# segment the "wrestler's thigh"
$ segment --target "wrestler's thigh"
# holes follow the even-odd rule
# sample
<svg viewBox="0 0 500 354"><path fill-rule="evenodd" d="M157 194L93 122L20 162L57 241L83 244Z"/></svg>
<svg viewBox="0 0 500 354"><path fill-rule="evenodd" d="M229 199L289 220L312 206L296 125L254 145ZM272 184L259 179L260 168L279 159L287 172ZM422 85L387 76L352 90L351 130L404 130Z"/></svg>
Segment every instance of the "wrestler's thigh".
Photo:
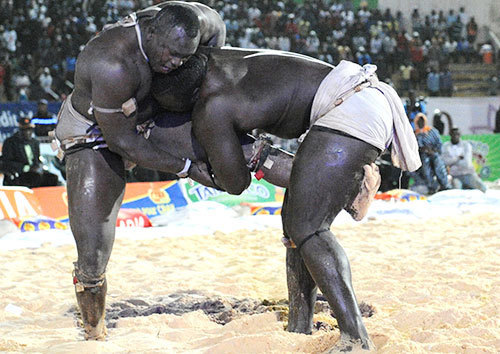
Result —
<svg viewBox="0 0 500 354"><path fill-rule="evenodd" d="M374 161L378 154L377 149L370 145L357 139L337 134L331 131L321 131L312 129L308 134L298 150L293 163L287 202L284 206L285 217L284 222L285 231L290 237L306 236L315 232L321 228L328 227L339 212L354 199L358 192L363 178L363 166Z"/></svg>
<svg viewBox="0 0 500 354"><path fill-rule="evenodd" d="M109 215L116 212L121 203L126 182L123 162L120 156L105 149L96 150L84 149L66 156L67 190L70 222L75 236L91 233L103 233L111 228L114 230L116 221Z"/></svg>

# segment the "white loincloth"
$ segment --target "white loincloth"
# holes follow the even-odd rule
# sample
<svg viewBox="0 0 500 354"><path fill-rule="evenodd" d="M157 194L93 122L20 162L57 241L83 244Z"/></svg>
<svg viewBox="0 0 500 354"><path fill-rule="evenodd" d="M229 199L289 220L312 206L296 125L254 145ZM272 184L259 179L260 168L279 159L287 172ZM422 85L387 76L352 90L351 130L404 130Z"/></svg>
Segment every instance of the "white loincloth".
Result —
<svg viewBox="0 0 500 354"><path fill-rule="evenodd" d="M416 139L403 107L401 100L392 87L378 80L375 73L376 65L366 65L362 67L357 64L342 60L324 79L320 85L314 99L311 111L311 126L316 125L323 126L338 130L360 139L384 151L392 142L392 161L395 166L404 170L413 171L421 166ZM361 84L362 86L359 92L352 89Z"/></svg>

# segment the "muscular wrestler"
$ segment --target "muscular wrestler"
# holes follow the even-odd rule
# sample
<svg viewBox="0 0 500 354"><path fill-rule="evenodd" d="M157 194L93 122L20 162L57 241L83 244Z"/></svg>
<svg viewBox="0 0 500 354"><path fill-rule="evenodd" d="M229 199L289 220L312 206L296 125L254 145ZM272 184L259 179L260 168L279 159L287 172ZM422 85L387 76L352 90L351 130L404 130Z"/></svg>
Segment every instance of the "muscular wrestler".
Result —
<svg viewBox="0 0 500 354"><path fill-rule="evenodd" d="M174 75L156 75L152 87L153 96L166 108L189 109L194 105L192 116L194 134L205 150L219 186L230 193L238 194L248 187L251 177L241 140L242 135L257 128L283 138L297 138L307 133L295 156L283 207L283 226L287 248L287 276L290 305L288 331L311 334L313 313L317 287L321 290L335 313L341 334L336 350L349 351L356 345L369 350L372 345L363 322L352 286L349 262L344 251L330 230L331 223L343 208L349 209L360 190L363 179L363 169L371 165L382 151L392 145L393 163L400 168L413 171L420 166L416 141L399 97L391 87L377 80L374 66L362 66L344 61L335 68L323 62L296 54L270 51L251 51L225 48L215 49L200 48L199 52L189 61L197 63L177 70ZM255 164L257 168L266 167L272 169L276 159L270 153ZM167 139L159 128L152 131L150 138L161 146ZM182 81L196 84L184 87L175 84ZM185 74L190 80L179 80Z"/></svg>
<svg viewBox="0 0 500 354"><path fill-rule="evenodd" d="M128 16L122 21L107 27L87 44L77 60L74 90L64 103L60 111L56 134L66 155L67 186L70 224L77 245L78 259L75 264L74 281L77 299L82 315L86 339L103 339L106 335L104 316L106 288L105 271L114 240L116 220L125 189L125 176L124 161L131 161L147 168L185 175L189 168L191 178L207 184L211 183L209 176L198 166L159 149L152 143L136 133L136 125L149 117L153 111L149 95L153 72L166 74L181 66L196 50L199 45L220 46L225 42L225 26L218 13L203 4L172 1L151 7Z"/></svg>

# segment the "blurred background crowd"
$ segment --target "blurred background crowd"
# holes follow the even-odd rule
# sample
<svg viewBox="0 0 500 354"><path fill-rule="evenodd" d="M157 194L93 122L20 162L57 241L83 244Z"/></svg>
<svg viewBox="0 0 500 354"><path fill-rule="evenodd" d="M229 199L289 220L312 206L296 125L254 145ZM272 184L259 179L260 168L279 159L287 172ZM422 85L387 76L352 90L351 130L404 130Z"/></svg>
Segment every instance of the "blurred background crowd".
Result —
<svg viewBox="0 0 500 354"><path fill-rule="evenodd" d="M452 96L456 90L451 65L469 64L464 70L470 72L470 66L476 64L481 71L485 66L494 69L488 71L488 95L497 95L500 61L492 43L478 37L480 26L464 7L420 10L416 7L408 13L394 12L389 9L369 8L368 3L348 0L246 0L197 0L217 10L224 20L227 30L227 45L246 48L263 48L296 52L320 59L335 65L344 59L363 64L372 63L377 65L379 78L394 86L404 99L405 108L418 138L424 167L415 174L403 174L393 167L387 154L378 160L383 176L383 190L401 187L408 188L410 177L424 194L452 187L446 176L451 164L440 160L441 148L439 136L445 134L441 116L446 115L452 129L451 117L445 112L437 112L427 126L426 96ZM50 180L40 164L40 149L38 140L45 138L57 121L54 113L47 110L48 104L61 102L72 91L77 56L85 44L107 24L115 22L132 12L160 2L156 0L0 0L0 103L11 102L36 101L38 105L33 121L19 122L19 132L5 140L3 152L0 170L7 176L2 183L13 185L39 186L41 180ZM140 181L164 179L171 176L160 175L157 171L136 168L131 173L129 181ZM297 140L283 140L273 137L274 143L289 151L295 151L298 146ZM50 183L64 183L64 165L53 157L53 163L60 172L59 181ZM414 118L420 114L425 116L422 127L415 126ZM500 132L500 110L498 110L495 132ZM45 119L42 125L36 125L35 119ZM479 82L484 81L483 77L476 75ZM12 156L12 162L6 160L6 156ZM26 119L21 111L19 119Z"/></svg>
<svg viewBox="0 0 500 354"><path fill-rule="evenodd" d="M496 53L490 43L478 43L477 38L479 26L463 7L452 9L432 9L429 13L415 9L410 14L394 13L389 9L369 9L366 3L361 2L360 7L355 8L350 0L281 1L269 0L229 1L199 0L219 11L227 26L227 45L249 48L266 48L291 51L308 55L336 65L342 58L360 63L377 63L379 77L388 82L393 82L403 96L411 89L424 90L430 95L453 95L453 79L448 69L450 62L495 62ZM129 13L161 1L141 0L0 0L0 102L44 99L60 101L72 90L76 58L83 45L107 23L115 22Z"/></svg>

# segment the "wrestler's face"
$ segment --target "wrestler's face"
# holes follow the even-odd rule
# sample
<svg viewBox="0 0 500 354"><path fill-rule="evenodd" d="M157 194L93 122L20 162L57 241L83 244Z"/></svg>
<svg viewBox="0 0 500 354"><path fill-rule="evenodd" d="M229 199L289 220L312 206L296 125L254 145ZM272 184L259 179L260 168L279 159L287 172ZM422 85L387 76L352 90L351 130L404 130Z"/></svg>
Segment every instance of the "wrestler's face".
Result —
<svg viewBox="0 0 500 354"><path fill-rule="evenodd" d="M150 64L153 71L166 74L176 69L186 62L196 51L199 44L200 38L199 34L194 38L189 38L186 34L183 28L179 26L175 26L169 30L166 34L162 36L157 33L155 37L153 49L153 54L150 58Z"/></svg>

